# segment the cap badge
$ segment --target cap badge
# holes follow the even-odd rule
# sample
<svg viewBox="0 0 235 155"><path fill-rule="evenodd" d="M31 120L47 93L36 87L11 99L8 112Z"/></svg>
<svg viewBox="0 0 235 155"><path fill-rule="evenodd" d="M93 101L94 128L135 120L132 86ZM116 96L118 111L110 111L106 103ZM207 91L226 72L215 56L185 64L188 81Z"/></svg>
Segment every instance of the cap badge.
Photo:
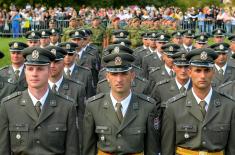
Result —
<svg viewBox="0 0 235 155"><path fill-rule="evenodd" d="M154 33L152 33L152 37L156 37L156 34Z"/></svg>
<svg viewBox="0 0 235 155"><path fill-rule="evenodd" d="M123 42L119 43L124 46L125 46L125 43Z"/></svg>
<svg viewBox="0 0 235 155"><path fill-rule="evenodd" d="M114 49L114 53L119 53L120 51L119 47L115 47Z"/></svg>
<svg viewBox="0 0 235 155"><path fill-rule="evenodd" d="M37 59L39 58L39 52L36 50L35 49L32 53L32 58L36 60Z"/></svg>
<svg viewBox="0 0 235 155"><path fill-rule="evenodd" d="M123 37L124 35L124 33L122 31L120 34L120 37Z"/></svg>
<svg viewBox="0 0 235 155"><path fill-rule="evenodd" d="M182 54L181 57L182 60L186 60L186 55L184 54Z"/></svg>
<svg viewBox="0 0 235 155"><path fill-rule="evenodd" d="M179 32L177 32L177 35L180 36L182 34Z"/></svg>
<svg viewBox="0 0 235 155"><path fill-rule="evenodd" d="M55 29L51 29L53 30L50 32L55 33Z"/></svg>
<svg viewBox="0 0 235 155"><path fill-rule="evenodd" d="M174 49L173 46L170 46L169 48L169 52L170 50L171 52L175 50Z"/></svg>
<svg viewBox="0 0 235 155"><path fill-rule="evenodd" d="M122 60L121 57L116 57L115 60L115 65L121 65L122 64Z"/></svg>
<svg viewBox="0 0 235 155"><path fill-rule="evenodd" d="M42 31L42 35L44 36L46 34L45 31Z"/></svg>
<svg viewBox="0 0 235 155"><path fill-rule="evenodd" d="M70 49L71 48L70 44L66 44L66 49Z"/></svg>
<svg viewBox="0 0 235 155"><path fill-rule="evenodd" d="M31 36L34 37L35 36L35 32L31 32Z"/></svg>
<svg viewBox="0 0 235 155"><path fill-rule="evenodd" d="M18 48L18 43L16 41L13 45L14 48Z"/></svg>
<svg viewBox="0 0 235 155"><path fill-rule="evenodd" d="M18 133L17 132L16 137L17 140L21 139L21 137L20 133Z"/></svg>
<svg viewBox="0 0 235 155"><path fill-rule="evenodd" d="M222 43L219 47L220 50L224 50L224 45Z"/></svg>
<svg viewBox="0 0 235 155"><path fill-rule="evenodd" d="M220 34L221 32L220 28L217 32L218 33Z"/></svg>
<svg viewBox="0 0 235 155"><path fill-rule="evenodd" d="M161 40L164 39L164 35L161 35L160 38Z"/></svg>
<svg viewBox="0 0 235 155"><path fill-rule="evenodd" d="M188 34L191 34L192 33L191 30L188 30Z"/></svg>
<svg viewBox="0 0 235 155"><path fill-rule="evenodd" d="M56 49L52 49L51 52L52 54L56 55Z"/></svg>
<svg viewBox="0 0 235 155"><path fill-rule="evenodd" d="M203 51L200 56L201 60L207 60L208 57L206 52L204 51Z"/></svg>
<svg viewBox="0 0 235 155"><path fill-rule="evenodd" d="M200 36L200 40L204 40L204 36Z"/></svg>
<svg viewBox="0 0 235 155"><path fill-rule="evenodd" d="M79 33L77 30L75 33L76 36L80 34Z"/></svg>

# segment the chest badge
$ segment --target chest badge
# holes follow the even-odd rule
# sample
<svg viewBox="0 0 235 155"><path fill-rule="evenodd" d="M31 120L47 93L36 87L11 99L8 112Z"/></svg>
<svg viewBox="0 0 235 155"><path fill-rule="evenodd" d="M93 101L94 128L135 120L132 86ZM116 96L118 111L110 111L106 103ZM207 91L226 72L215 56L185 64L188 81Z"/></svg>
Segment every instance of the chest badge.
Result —
<svg viewBox="0 0 235 155"><path fill-rule="evenodd" d="M20 133L17 133L16 135L16 139L19 139L17 140L21 139L21 137Z"/></svg>

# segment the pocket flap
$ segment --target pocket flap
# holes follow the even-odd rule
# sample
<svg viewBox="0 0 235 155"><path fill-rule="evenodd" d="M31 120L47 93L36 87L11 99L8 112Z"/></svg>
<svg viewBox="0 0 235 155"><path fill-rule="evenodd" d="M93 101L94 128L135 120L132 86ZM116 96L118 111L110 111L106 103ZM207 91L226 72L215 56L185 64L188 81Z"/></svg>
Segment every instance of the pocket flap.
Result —
<svg viewBox="0 0 235 155"><path fill-rule="evenodd" d="M139 134L146 133L146 129L143 127L132 127L134 128L129 128L128 130L128 134Z"/></svg>
<svg viewBox="0 0 235 155"><path fill-rule="evenodd" d="M9 131L29 131L29 129L28 124L10 124L9 127Z"/></svg>
<svg viewBox="0 0 235 155"><path fill-rule="evenodd" d="M65 124L51 124L53 125L48 125L48 130L52 132L66 131L67 131L67 128Z"/></svg>
<svg viewBox="0 0 235 155"><path fill-rule="evenodd" d="M96 130L95 131L96 133L105 134L111 134L111 128L110 128L107 126L96 126Z"/></svg>
<svg viewBox="0 0 235 155"><path fill-rule="evenodd" d="M214 131L229 131L230 129L230 124L213 124L215 125L211 125L209 128Z"/></svg>
<svg viewBox="0 0 235 155"><path fill-rule="evenodd" d="M180 131L187 132L185 131L190 132L197 132L197 126L193 124L181 124L177 125L177 131Z"/></svg>

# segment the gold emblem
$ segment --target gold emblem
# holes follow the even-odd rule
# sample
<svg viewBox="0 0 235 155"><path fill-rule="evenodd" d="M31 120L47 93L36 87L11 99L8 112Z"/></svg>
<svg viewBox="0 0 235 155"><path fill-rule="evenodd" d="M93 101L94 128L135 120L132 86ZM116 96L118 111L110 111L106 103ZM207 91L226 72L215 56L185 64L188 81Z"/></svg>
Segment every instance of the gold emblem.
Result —
<svg viewBox="0 0 235 155"><path fill-rule="evenodd" d="M44 31L42 31L42 35L45 36L46 34L46 32Z"/></svg>
<svg viewBox="0 0 235 155"><path fill-rule="evenodd" d="M164 35L161 35L160 38L162 41L164 39Z"/></svg>
<svg viewBox="0 0 235 155"><path fill-rule="evenodd" d="M122 61L121 56L120 58L119 56L115 58L115 65L121 65L122 63Z"/></svg>
<svg viewBox="0 0 235 155"><path fill-rule="evenodd" d="M115 47L114 49L114 53L119 53L120 51L119 47Z"/></svg>
<svg viewBox="0 0 235 155"><path fill-rule="evenodd" d="M124 35L124 33L122 31L120 34L120 37L123 37Z"/></svg>
<svg viewBox="0 0 235 155"><path fill-rule="evenodd" d="M175 50L174 49L173 46L170 46L169 48L169 52L170 50L171 52Z"/></svg>
<svg viewBox="0 0 235 155"><path fill-rule="evenodd" d="M35 32L31 32L31 36L34 37L35 36Z"/></svg>
<svg viewBox="0 0 235 155"><path fill-rule="evenodd" d="M66 49L71 49L71 48L70 44L66 44Z"/></svg>
<svg viewBox="0 0 235 155"><path fill-rule="evenodd" d="M123 42L119 43L124 46L125 46L125 43Z"/></svg>
<svg viewBox="0 0 235 155"><path fill-rule="evenodd" d="M16 139L19 139L17 140L21 139L21 137L20 133L17 133L16 135Z"/></svg>
<svg viewBox="0 0 235 155"><path fill-rule="evenodd" d="M56 49L51 49L51 53L55 55L56 55Z"/></svg>
<svg viewBox="0 0 235 155"><path fill-rule="evenodd" d="M207 60L208 57L206 52L204 51L203 51L200 56L201 60Z"/></svg>
<svg viewBox="0 0 235 155"><path fill-rule="evenodd" d="M13 45L14 48L18 48L18 43L16 41Z"/></svg>
<svg viewBox="0 0 235 155"><path fill-rule="evenodd" d="M79 33L77 30L75 33L76 36L80 34Z"/></svg>
<svg viewBox="0 0 235 155"><path fill-rule="evenodd" d="M200 36L200 40L204 40L204 36Z"/></svg>
<svg viewBox="0 0 235 155"><path fill-rule="evenodd" d="M39 52L36 50L35 49L32 53L32 58L34 59L38 59L39 57Z"/></svg>
<svg viewBox="0 0 235 155"><path fill-rule="evenodd" d="M224 45L222 44L220 44L219 48L220 50L224 50Z"/></svg>
<svg viewBox="0 0 235 155"><path fill-rule="evenodd" d="M152 33L152 37L156 37L156 34L154 33Z"/></svg>

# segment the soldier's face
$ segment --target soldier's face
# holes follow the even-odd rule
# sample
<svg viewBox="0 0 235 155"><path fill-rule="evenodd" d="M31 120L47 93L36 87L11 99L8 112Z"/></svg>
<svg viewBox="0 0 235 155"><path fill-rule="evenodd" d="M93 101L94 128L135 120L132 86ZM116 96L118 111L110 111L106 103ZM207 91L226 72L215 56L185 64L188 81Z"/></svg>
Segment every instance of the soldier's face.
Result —
<svg viewBox="0 0 235 155"><path fill-rule="evenodd" d="M54 44L58 42L59 38L59 36L57 35L51 35L50 38L50 42Z"/></svg>
<svg viewBox="0 0 235 155"><path fill-rule="evenodd" d="M27 43L29 47L41 46L40 45L40 41L38 40L28 40Z"/></svg>
<svg viewBox="0 0 235 155"><path fill-rule="evenodd" d="M178 38L174 37L172 40L173 43L180 45L184 42L183 41L182 37L176 37Z"/></svg>
<svg viewBox="0 0 235 155"><path fill-rule="evenodd" d="M109 84L111 88L111 92L114 94L118 94L122 96L124 96L129 93L131 88L131 84L134 79L135 75L135 73L131 71L129 71L125 72L117 73L107 72L106 77Z"/></svg>
<svg viewBox="0 0 235 155"><path fill-rule="evenodd" d="M166 65L170 68L172 68L173 64L173 59L167 55L165 54L163 54L163 59Z"/></svg>
<svg viewBox="0 0 235 155"><path fill-rule="evenodd" d="M74 43L75 43L80 46L84 45L83 44L83 39L79 38L75 38L70 41Z"/></svg>
<svg viewBox="0 0 235 155"><path fill-rule="evenodd" d="M73 64L75 60L76 56L74 52L74 54L71 53L67 54L64 58L64 64L65 66L69 66Z"/></svg>
<svg viewBox="0 0 235 155"><path fill-rule="evenodd" d="M226 53L220 53L215 61L215 62L218 66L222 67L226 64L227 60L228 57Z"/></svg>
<svg viewBox="0 0 235 155"><path fill-rule="evenodd" d="M203 43L197 43L196 41L195 45L195 49L196 47L197 49L200 48L206 48L207 44Z"/></svg>
<svg viewBox="0 0 235 155"><path fill-rule="evenodd" d="M183 43L187 46L191 46L193 42L193 38L191 37L183 37Z"/></svg>
<svg viewBox="0 0 235 155"><path fill-rule="evenodd" d="M142 39L144 45L148 47L149 45L149 39L145 38Z"/></svg>
<svg viewBox="0 0 235 155"><path fill-rule="evenodd" d="M55 61L51 62L50 67L50 77L55 78L62 76L64 65L64 61L62 60L58 60L60 61Z"/></svg>
<svg viewBox="0 0 235 155"><path fill-rule="evenodd" d="M193 87L196 89L201 90L207 90L209 89L211 85L211 81L214 75L214 71L213 68L203 67L190 66L189 71L189 76L192 80Z"/></svg>
<svg viewBox="0 0 235 155"><path fill-rule="evenodd" d="M11 52L10 55L12 64L18 65L22 65L24 62L24 58L22 53L21 52L13 51L15 52Z"/></svg>
<svg viewBox="0 0 235 155"><path fill-rule="evenodd" d="M230 48L233 52L234 54L235 50L235 42L233 41L232 43L231 41Z"/></svg>
<svg viewBox="0 0 235 155"><path fill-rule="evenodd" d="M173 65L173 69L176 74L176 78L180 81L181 80L188 80L189 79L188 70L188 66L179 66Z"/></svg>
<svg viewBox="0 0 235 155"><path fill-rule="evenodd" d="M50 41L50 39L48 38L41 38L40 41L40 45L44 47L48 45L49 45Z"/></svg>
<svg viewBox="0 0 235 155"><path fill-rule="evenodd" d="M26 64L25 71L26 80L28 84L28 88L30 89L34 88L32 89L38 89L46 87L48 87L48 80L50 73L49 66L47 65L43 66L27 65Z"/></svg>
<svg viewBox="0 0 235 155"><path fill-rule="evenodd" d="M225 42L224 41L224 37L222 36L215 36L214 38L214 42L217 43Z"/></svg>
<svg viewBox="0 0 235 155"><path fill-rule="evenodd" d="M165 42L158 42L157 40L156 45L157 49L160 53L161 52L163 51L161 47L167 43Z"/></svg>
<svg viewBox="0 0 235 155"><path fill-rule="evenodd" d="M156 47L156 43L155 39L150 39L149 42L149 47L153 48L154 50Z"/></svg>

